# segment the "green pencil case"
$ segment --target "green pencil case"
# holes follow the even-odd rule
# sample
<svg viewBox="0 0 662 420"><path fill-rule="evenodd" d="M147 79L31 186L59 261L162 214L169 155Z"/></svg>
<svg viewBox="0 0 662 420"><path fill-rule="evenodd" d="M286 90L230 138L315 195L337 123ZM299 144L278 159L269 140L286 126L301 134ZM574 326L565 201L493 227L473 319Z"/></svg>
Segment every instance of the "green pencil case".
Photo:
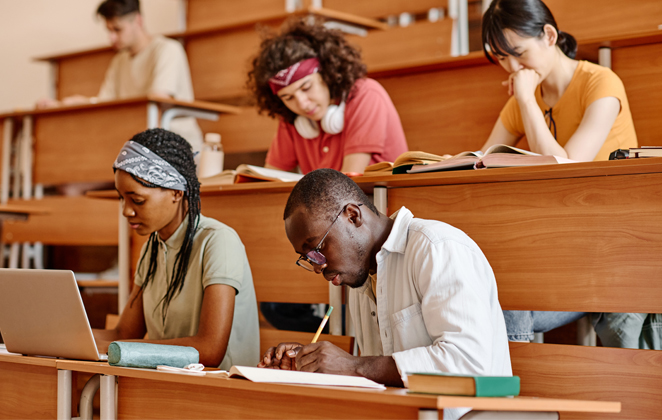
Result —
<svg viewBox="0 0 662 420"><path fill-rule="evenodd" d="M157 344L138 342L121 342L115 341L110 344L108 350L108 361L110 365L115 366L142 368L155 368L159 365L164 365L182 368L190 364L199 362L199 352L193 347Z"/></svg>

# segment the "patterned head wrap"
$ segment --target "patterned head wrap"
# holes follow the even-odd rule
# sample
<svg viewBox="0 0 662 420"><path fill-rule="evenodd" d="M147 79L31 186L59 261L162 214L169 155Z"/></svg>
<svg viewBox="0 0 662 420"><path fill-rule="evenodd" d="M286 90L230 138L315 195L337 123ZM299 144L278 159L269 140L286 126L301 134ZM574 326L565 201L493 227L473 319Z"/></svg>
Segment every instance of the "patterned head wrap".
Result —
<svg viewBox="0 0 662 420"><path fill-rule="evenodd" d="M289 67L280 71L268 81L270 88L275 95L281 89L311 74L315 73L319 70L320 64L318 58L309 58L296 63Z"/></svg>
<svg viewBox="0 0 662 420"><path fill-rule="evenodd" d="M133 141L127 141L122 148L112 167L125 171L148 182L164 188L183 191L187 191L187 181L177 170L159 156L144 146Z"/></svg>

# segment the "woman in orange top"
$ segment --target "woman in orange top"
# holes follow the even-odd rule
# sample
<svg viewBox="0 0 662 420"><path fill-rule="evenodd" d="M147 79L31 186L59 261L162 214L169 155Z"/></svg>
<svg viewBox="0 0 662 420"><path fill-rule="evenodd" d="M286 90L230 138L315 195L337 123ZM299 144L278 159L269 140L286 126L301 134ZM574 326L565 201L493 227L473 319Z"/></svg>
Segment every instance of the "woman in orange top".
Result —
<svg viewBox="0 0 662 420"><path fill-rule="evenodd" d="M494 0L484 15L482 33L485 54L491 62L497 61L510 75L504 83L511 97L502 111L483 150L494 144L514 145L525 135L532 151L545 155L553 155L580 161L607 160L611 152L619 148L637 147L637 139L624 86L618 76L609 69L586 61L574 60L577 44L572 36L559 30L549 9L539 0Z"/></svg>
<svg viewBox="0 0 662 420"><path fill-rule="evenodd" d="M580 161L607 160L611 152L617 149L637 147L637 139L624 87L618 76L609 69L586 61L574 60L577 44L572 36L559 30L553 16L545 4L539 0L493 0L483 18L482 37L485 55L493 64L497 61L510 75L503 83L511 96L501 113L482 151L495 144L515 145L525 135L532 151L545 155L553 155ZM591 315L591 320L604 346L662 349L662 314L634 314L598 313ZM545 332L582 317L585 313L520 311L504 311L509 339L513 341L530 341L534 332Z"/></svg>

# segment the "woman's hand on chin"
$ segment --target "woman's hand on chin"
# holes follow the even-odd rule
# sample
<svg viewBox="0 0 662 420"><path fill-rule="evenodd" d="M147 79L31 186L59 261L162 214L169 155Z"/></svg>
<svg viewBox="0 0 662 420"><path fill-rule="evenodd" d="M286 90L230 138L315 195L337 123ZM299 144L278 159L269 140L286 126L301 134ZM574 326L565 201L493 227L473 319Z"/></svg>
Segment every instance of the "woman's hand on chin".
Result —
<svg viewBox="0 0 662 420"><path fill-rule="evenodd" d="M508 93L510 97L514 95L518 102L524 102L528 100L535 100L535 90L541 81L541 77L536 71L529 69L523 69L510 74L509 79L503 82L503 84L508 86Z"/></svg>

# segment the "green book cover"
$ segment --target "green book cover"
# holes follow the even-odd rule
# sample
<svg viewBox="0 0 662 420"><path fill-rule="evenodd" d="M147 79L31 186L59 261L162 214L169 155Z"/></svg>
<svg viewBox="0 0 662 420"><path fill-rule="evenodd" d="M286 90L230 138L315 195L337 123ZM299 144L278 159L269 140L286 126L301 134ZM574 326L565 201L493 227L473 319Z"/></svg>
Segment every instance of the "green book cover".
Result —
<svg viewBox="0 0 662 420"><path fill-rule="evenodd" d="M411 169L413 166L413 164L403 164L405 165L400 165L396 167L393 168L392 173L393 174L406 174L407 172L407 170Z"/></svg>
<svg viewBox="0 0 662 420"><path fill-rule="evenodd" d="M416 375L458 377L468 377L474 379L476 391L475 397L496 397L515 396L519 395L520 389L520 378L517 376L480 376L457 374L438 372L412 372L407 375Z"/></svg>
<svg viewBox="0 0 662 420"><path fill-rule="evenodd" d="M476 396L481 397L489 397L512 396L519 395L520 389L520 378L517 376L505 377L475 376L474 378L476 385Z"/></svg>

